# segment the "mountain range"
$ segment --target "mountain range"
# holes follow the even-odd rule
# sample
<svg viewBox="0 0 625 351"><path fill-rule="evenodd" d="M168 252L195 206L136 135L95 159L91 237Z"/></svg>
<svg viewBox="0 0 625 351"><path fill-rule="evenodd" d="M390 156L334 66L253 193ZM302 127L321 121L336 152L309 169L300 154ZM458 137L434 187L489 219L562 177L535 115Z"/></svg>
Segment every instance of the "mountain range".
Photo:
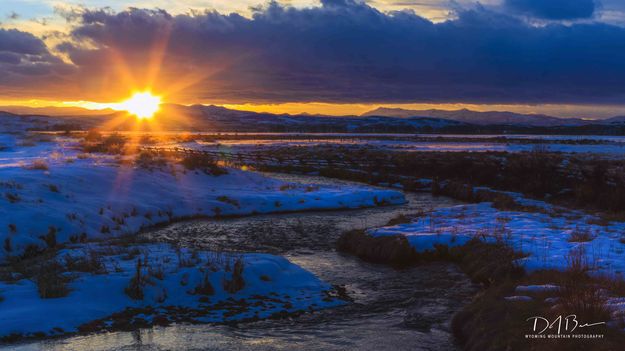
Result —
<svg viewBox="0 0 625 351"><path fill-rule="evenodd" d="M575 126L588 124L596 121L574 118L562 118L538 114L523 114L505 111L497 111L479 112L466 109L454 110L439 110L435 109L425 110L410 110L398 108L390 108L380 107L362 114L361 116L382 116L404 118L419 116L445 119L480 125L505 125L528 126Z"/></svg>
<svg viewBox="0 0 625 351"><path fill-rule="evenodd" d="M590 120L578 118L562 118L544 115L515 113L511 112L479 112L465 109L452 111L440 110L414 110L383 108L378 108L358 116L335 116L275 114L235 110L213 105L191 105L163 104L160 111L154 117L154 123L137 123L136 119L124 112L107 110L95 112L72 107L69 114L65 108L53 108L45 111L55 113L49 119L55 123L49 124L49 129L77 129L102 128L114 130L153 129L156 125L160 130L175 131L251 132L331 132L424 133L432 132L485 133L527 132L532 133L583 133L618 134L625 133L625 117L620 116L601 120ZM44 113L26 113L26 115L42 116ZM35 108L34 112L45 112Z"/></svg>

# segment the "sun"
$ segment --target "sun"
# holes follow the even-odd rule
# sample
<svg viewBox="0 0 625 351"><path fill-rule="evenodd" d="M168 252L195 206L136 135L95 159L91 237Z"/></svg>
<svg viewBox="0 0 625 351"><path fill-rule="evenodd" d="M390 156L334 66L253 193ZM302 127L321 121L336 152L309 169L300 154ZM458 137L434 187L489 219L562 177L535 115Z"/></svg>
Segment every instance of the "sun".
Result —
<svg viewBox="0 0 625 351"><path fill-rule="evenodd" d="M119 104L120 109L125 110L141 119L148 119L152 117L160 108L161 98L152 94L151 92L135 92L129 99L124 101Z"/></svg>

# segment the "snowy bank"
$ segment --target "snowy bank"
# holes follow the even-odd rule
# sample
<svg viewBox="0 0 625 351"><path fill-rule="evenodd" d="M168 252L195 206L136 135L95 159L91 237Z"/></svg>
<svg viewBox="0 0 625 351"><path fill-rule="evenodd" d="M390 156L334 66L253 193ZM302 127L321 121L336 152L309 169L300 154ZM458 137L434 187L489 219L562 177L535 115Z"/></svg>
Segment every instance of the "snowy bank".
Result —
<svg viewBox="0 0 625 351"><path fill-rule="evenodd" d="M40 298L45 281L40 283L45 277L26 278L17 273L14 281L0 283L0 338L59 335L68 333L123 329L133 326L145 326L178 322L198 322L203 323L261 319L277 315L309 311L342 305L344 301L334 296L334 291L330 285L319 280L314 275L283 258L266 254L240 254L234 255L174 248L166 244L150 244L126 246L107 246L103 244L74 246L60 251L54 260L42 263L49 267L58 263L58 274L68 280L66 297Z"/></svg>
<svg viewBox="0 0 625 351"><path fill-rule="evenodd" d="M177 219L195 216L221 216L292 211L356 208L405 202L402 192L363 186L320 186L286 183L257 173L227 168L227 174L211 175L199 170L193 171L174 164L148 169L127 161L99 155L79 155L63 149L66 153L54 151L43 161L21 163L11 162L0 167L0 260L60 243L83 241L87 239L101 239L135 233L143 228Z"/></svg>
<svg viewBox="0 0 625 351"><path fill-rule="evenodd" d="M416 218L410 223L373 229L366 232L374 237L400 235L405 236L412 247L418 252L434 250L436 245L450 246L462 246L474 237L489 242L505 242L516 251L526 256L517 261L529 272L544 269L565 270L575 250L582 248L586 260L595 274L604 274L620 276L625 272L625 223L621 222L604 223L596 217L572 211L567 215L554 211L546 213L538 212L504 211L493 208L490 202L477 203L479 204L462 205L439 209ZM550 205L533 200L526 200L527 204L546 210Z"/></svg>

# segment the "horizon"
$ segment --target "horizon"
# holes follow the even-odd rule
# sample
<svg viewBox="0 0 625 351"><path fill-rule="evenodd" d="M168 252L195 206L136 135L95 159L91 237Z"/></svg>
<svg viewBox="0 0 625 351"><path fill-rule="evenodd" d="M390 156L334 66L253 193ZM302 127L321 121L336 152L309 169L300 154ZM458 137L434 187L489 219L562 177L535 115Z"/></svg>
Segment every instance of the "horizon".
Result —
<svg viewBox="0 0 625 351"><path fill-rule="evenodd" d="M174 105L190 107L195 105L220 107L236 111L273 114L324 116L335 117L342 117L361 116L379 109L383 109L422 112L429 111L455 112L466 111L482 113L513 113L523 115L532 115L552 117L563 119L578 119L590 121L594 120L598 121L615 117L625 116L625 111L615 110L607 110L598 114L595 106L585 106L582 111L588 110L587 114L578 109L571 111L559 112L559 106L542 106L542 109L536 110L534 106L518 106L512 107L504 105L486 105L430 104L372 104L368 105L356 104L329 105L324 103L286 104L275 105L229 104L198 103L192 104L180 104L164 102L163 105ZM126 111L122 109L117 109L110 107L97 108L70 104L42 105L36 103L29 105L25 104L19 105L0 105L0 111L18 114L27 114L31 111L43 111L42 114L51 116L80 115L81 111L85 111L86 115L100 115ZM68 111L74 111L68 115Z"/></svg>

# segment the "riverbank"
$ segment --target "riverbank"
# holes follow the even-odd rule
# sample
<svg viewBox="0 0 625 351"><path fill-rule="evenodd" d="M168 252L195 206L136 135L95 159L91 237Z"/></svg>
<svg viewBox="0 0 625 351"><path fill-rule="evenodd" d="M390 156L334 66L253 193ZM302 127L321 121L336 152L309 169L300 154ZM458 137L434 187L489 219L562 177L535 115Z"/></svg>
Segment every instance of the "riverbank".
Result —
<svg viewBox="0 0 625 351"><path fill-rule="evenodd" d="M543 202L525 199L519 194L493 192L487 189L471 189L467 191L489 191L488 197L492 202L453 206L432 211L411 218L403 217L394 219L386 226L373 229L346 232L338 242L338 248L369 261L404 267L436 261L455 262L473 281L482 285L482 291L454 317L454 332L466 350L563 350L583 347L600 350L618 349L625 340L623 297L625 293L623 277L623 257L622 222L606 222L595 216L552 206ZM579 325L588 324L587 328L572 327L572 321L560 331L546 331L533 325L529 319L533 315L551 321L573 315ZM588 335L602 335L599 339ZM546 338L555 333L559 340L554 337Z"/></svg>
<svg viewBox="0 0 625 351"><path fill-rule="evenodd" d="M293 349L336 350L392 347L398 351L419 348L427 350L457 350L451 332L451 317L467 303L475 293L475 288L463 273L450 264L436 263L400 270L380 265L369 264L349 255L342 255L333 250L335 240L348 228L364 228L381 226L397 215L414 213L424 208L429 209L458 204L447 198L435 198L428 194L406 193L407 203L393 206L372 207L343 211L313 211L297 213L267 214L236 218L200 219L175 223L140 234L136 240L169 243L180 242L182 246L199 250L220 250L268 253L285 257L292 263L312 273L319 279L345 292L352 302L337 308L325 309L299 315L253 322L221 324L198 324L184 323L136 329L132 332L116 331L13 344L6 349L26 351L43 349L78 350L87 348L95 350L120 350L146 348L175 349L174 340L184 340L189 348L260 350ZM325 178L276 174L271 174L273 178L286 182L342 186L351 184Z"/></svg>
<svg viewBox="0 0 625 351"><path fill-rule="evenodd" d="M148 228L188 218L201 217L221 218L256 214L348 209L399 204L406 202L400 191L356 185L334 186L285 182L255 172L225 167L201 156L168 159L134 153L117 153L123 148L118 137L96 137L81 144L72 139L31 139L33 135L16 133L6 140L10 145L0 163L1 189L0 226L7 230L0 231L0 339L9 342L24 338L57 336L80 332L127 329L185 321L211 323L261 319L340 305L339 293L304 270L276 256L241 252L224 254L224 249L193 250L187 255L179 244L172 246L136 242L133 237Z"/></svg>

